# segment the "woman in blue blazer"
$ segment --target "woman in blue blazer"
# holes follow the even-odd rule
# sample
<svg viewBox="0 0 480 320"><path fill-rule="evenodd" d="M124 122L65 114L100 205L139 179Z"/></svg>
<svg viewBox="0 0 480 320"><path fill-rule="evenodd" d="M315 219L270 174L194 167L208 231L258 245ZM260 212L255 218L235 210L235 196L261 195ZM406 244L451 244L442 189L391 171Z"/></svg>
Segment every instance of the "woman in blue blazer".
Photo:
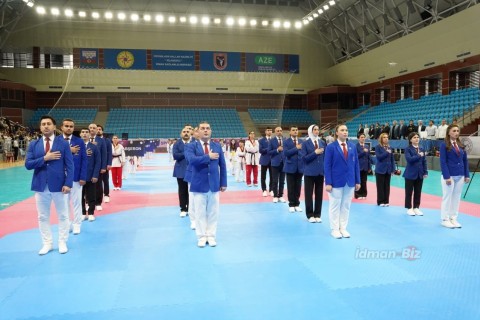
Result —
<svg viewBox="0 0 480 320"><path fill-rule="evenodd" d="M370 149L365 144L366 134L363 133L358 136L358 143L356 146L358 156L360 172L360 178L361 182L360 184L360 188L357 192L356 190L354 195L355 199L366 199L367 195L367 177L369 172L371 172L371 162Z"/></svg>
<svg viewBox="0 0 480 320"><path fill-rule="evenodd" d="M407 164L403 176L405 179L405 207L407 210L407 214L411 216L423 216L423 214L419 208L421 200L421 195L423 183L423 179L427 177L428 175L425 150L419 146L420 137L418 133L413 132L408 135L409 146L404 151L406 162ZM412 193L413 195L413 207L412 204Z"/></svg>
<svg viewBox="0 0 480 320"><path fill-rule="evenodd" d="M445 142L440 145L440 160L442 175L441 181L443 194L442 198L441 211L442 226L449 228L461 228L461 224L457 221L461 195L464 183L468 183L470 180L467 154L462 143L459 138L460 130L457 124L450 124L447 129L447 134L445 138Z"/></svg>
<svg viewBox="0 0 480 320"><path fill-rule="evenodd" d="M395 169L395 165L394 156L392 150L388 144L389 138L387 133L381 133L378 139L379 144L375 148L376 161L375 170L376 181L377 195L377 205L384 207L389 206L390 186L391 176Z"/></svg>

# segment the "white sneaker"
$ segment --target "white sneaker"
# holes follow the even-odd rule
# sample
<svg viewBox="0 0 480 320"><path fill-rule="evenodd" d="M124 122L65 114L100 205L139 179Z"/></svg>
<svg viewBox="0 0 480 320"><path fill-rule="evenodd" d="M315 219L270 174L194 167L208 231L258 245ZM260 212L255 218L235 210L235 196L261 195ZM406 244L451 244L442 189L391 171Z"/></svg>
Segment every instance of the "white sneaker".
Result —
<svg viewBox="0 0 480 320"><path fill-rule="evenodd" d="M275 197L273 199L273 203L278 203L278 201L279 199Z"/></svg>
<svg viewBox="0 0 480 320"><path fill-rule="evenodd" d="M59 249L58 249L60 254L64 254L68 252L68 248L65 242L59 242L59 246L58 244Z"/></svg>
<svg viewBox="0 0 480 320"><path fill-rule="evenodd" d="M102 211L103 209L101 205L97 205L96 208L97 211Z"/></svg>
<svg viewBox="0 0 480 320"><path fill-rule="evenodd" d="M413 210L415 214L415 215L419 216L423 216L423 212L418 209L419 208L414 208Z"/></svg>
<svg viewBox="0 0 480 320"><path fill-rule="evenodd" d="M262 195L263 197L267 197L268 195L267 191L263 191Z"/></svg>
<svg viewBox="0 0 480 320"><path fill-rule="evenodd" d="M215 247L217 244L216 239L213 237L209 237L208 236L207 241L210 247Z"/></svg>
<svg viewBox="0 0 480 320"><path fill-rule="evenodd" d="M316 217L315 220L316 223L321 223L322 221L320 217Z"/></svg>
<svg viewBox="0 0 480 320"><path fill-rule="evenodd" d="M110 200L109 196L104 196L104 201L105 203L109 203L110 201Z"/></svg>
<svg viewBox="0 0 480 320"><path fill-rule="evenodd" d="M44 255L51 251L52 249L53 251L53 248L51 244L44 244L38 253L40 255Z"/></svg>
<svg viewBox="0 0 480 320"><path fill-rule="evenodd" d="M450 221L455 228L462 228L462 225L455 219L457 218L451 218Z"/></svg>
<svg viewBox="0 0 480 320"><path fill-rule="evenodd" d="M315 221L317 220L313 217L310 217L308 220L308 222L313 223L317 222Z"/></svg>
<svg viewBox="0 0 480 320"><path fill-rule="evenodd" d="M350 238L350 233L345 229L341 229L339 232L341 233L342 237L346 238Z"/></svg>
<svg viewBox="0 0 480 320"><path fill-rule="evenodd" d="M290 213L294 213L295 212L295 208L293 207L289 207L289 211Z"/></svg>
<svg viewBox="0 0 480 320"><path fill-rule="evenodd" d="M190 225L190 228L193 230L197 229L196 228L195 222L193 220Z"/></svg>
<svg viewBox="0 0 480 320"><path fill-rule="evenodd" d="M278 200L280 201L278 202L284 203L287 201L282 197L281 196Z"/></svg>
<svg viewBox="0 0 480 320"><path fill-rule="evenodd" d="M187 212L183 211L180 212L180 217L184 218L185 217L187 216Z"/></svg>
<svg viewBox="0 0 480 320"><path fill-rule="evenodd" d="M93 215L88 215L88 221L92 222L96 220L95 216Z"/></svg>
<svg viewBox="0 0 480 320"><path fill-rule="evenodd" d="M415 216L415 214L414 209L411 208L407 210L407 214L410 216Z"/></svg>
<svg viewBox="0 0 480 320"><path fill-rule="evenodd" d="M247 184L247 187L252 187L252 185L251 184Z"/></svg>
<svg viewBox="0 0 480 320"><path fill-rule="evenodd" d="M455 229L455 225L453 224L452 223L450 220L443 220L441 224L443 226L447 228L453 229L454 227Z"/></svg>
<svg viewBox="0 0 480 320"><path fill-rule="evenodd" d="M80 234L81 233L81 229L80 225L73 225L73 234L76 235Z"/></svg>
<svg viewBox="0 0 480 320"><path fill-rule="evenodd" d="M389 207L389 203L387 203L383 205L386 207Z"/></svg>
<svg viewBox="0 0 480 320"><path fill-rule="evenodd" d="M385 207L385 204L381 203L383 204L378 205L381 207Z"/></svg>
<svg viewBox="0 0 480 320"><path fill-rule="evenodd" d="M82 221L83 221L87 220L87 215L82 215Z"/></svg>
<svg viewBox="0 0 480 320"><path fill-rule="evenodd" d="M302 212L303 211L302 208L297 206L298 207L294 207L295 211L298 212Z"/></svg>
<svg viewBox="0 0 480 320"><path fill-rule="evenodd" d="M342 237L342 235L339 230L332 230L331 232L331 236L335 238L336 239L341 239Z"/></svg>
<svg viewBox="0 0 480 320"><path fill-rule="evenodd" d="M269 193L272 198L274 195L273 191L270 191Z"/></svg>
<svg viewBox="0 0 480 320"><path fill-rule="evenodd" d="M205 247L206 245L207 239L204 237L203 237L199 239L197 243L197 246L201 248Z"/></svg>

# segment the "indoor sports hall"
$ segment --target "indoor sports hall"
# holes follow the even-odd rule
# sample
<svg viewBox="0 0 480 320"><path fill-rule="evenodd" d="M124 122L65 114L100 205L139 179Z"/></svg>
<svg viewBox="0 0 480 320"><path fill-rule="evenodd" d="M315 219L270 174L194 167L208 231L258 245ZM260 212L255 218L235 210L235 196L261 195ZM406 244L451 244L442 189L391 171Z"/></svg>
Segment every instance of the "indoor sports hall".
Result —
<svg viewBox="0 0 480 320"><path fill-rule="evenodd" d="M480 319L480 178L477 174L480 162L480 43L478 39L480 8L477 1L259 0L140 0L104 1L82 0L1 0L0 51L2 55L0 77L0 319ZM462 227L445 228L440 217L443 178L439 152L445 139L437 134L420 136L420 145L425 154L429 177L424 178L420 208L424 215L408 215L405 206L405 178L392 174L389 206L378 206L376 176L368 174L366 199L352 199L348 229L352 237L332 238L329 221L329 194L323 189L321 223L310 223L305 213L305 188L300 193L300 212L290 212L288 203L276 202L257 185L248 185L237 175L233 175L231 152L225 152L227 167L227 190L221 193L216 246L199 247L188 216L180 217L178 188L171 148L187 124L193 127L206 120L217 143L263 136L267 128L283 127L283 137L288 139L290 127L298 127L301 144L306 142L310 125L317 124L326 142L339 123L348 126L348 142L357 143L359 128L371 130L367 142L375 160L376 128L392 126L389 148L393 149L396 169L405 172L407 140L394 134L396 123L412 121L418 130L422 123L458 125L462 150L467 154L470 180L462 188L458 219ZM30 190L34 172L25 168L30 146L39 136L42 115L54 117L58 134L64 118L74 119L76 136L93 122L102 126L106 137L118 136L126 155L121 190L109 182L110 195L95 212L96 219L82 221L81 233L68 235L68 252L60 254L58 243L59 222L54 205L51 209L53 250L39 255L41 243L35 191Z"/></svg>

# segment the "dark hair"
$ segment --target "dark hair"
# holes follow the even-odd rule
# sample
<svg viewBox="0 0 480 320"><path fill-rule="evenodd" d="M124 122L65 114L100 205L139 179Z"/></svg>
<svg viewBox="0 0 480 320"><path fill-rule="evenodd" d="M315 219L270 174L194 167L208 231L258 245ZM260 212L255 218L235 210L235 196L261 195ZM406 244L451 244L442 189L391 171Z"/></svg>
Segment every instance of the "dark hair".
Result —
<svg viewBox="0 0 480 320"><path fill-rule="evenodd" d="M415 136L419 136L420 135L416 132L411 132L408 136L408 141L409 145L413 144L411 143L411 139Z"/></svg>
<svg viewBox="0 0 480 320"><path fill-rule="evenodd" d="M244 143L245 145L245 140L244 139L240 139L239 142L240 143Z"/></svg>
<svg viewBox="0 0 480 320"><path fill-rule="evenodd" d="M97 129L100 128L102 129L102 132L104 130L103 126L98 124L97 125Z"/></svg>
<svg viewBox="0 0 480 320"><path fill-rule="evenodd" d="M62 120L62 124L63 126L63 122L67 121L75 123L73 119L69 118L65 118Z"/></svg>
<svg viewBox="0 0 480 320"><path fill-rule="evenodd" d="M90 131L89 130L89 128L85 127L84 127L80 129L80 132L84 130Z"/></svg>
<svg viewBox="0 0 480 320"><path fill-rule="evenodd" d="M42 121L42 120L46 119L50 119L54 125L56 125L56 121L55 120L52 116L48 115L45 115L41 116L39 123L40 125Z"/></svg>
<svg viewBox="0 0 480 320"><path fill-rule="evenodd" d="M290 129L291 130L294 128L298 129L298 127L296 126L291 126Z"/></svg>
<svg viewBox="0 0 480 320"><path fill-rule="evenodd" d="M446 148L449 152L452 148L452 145L451 140L449 134L450 130L454 128L455 127L459 129L460 130L459 126L456 124L451 124L447 127L446 134L445 139L444 139L446 147ZM464 148L464 146L459 138L457 138L456 141L457 146L461 148Z"/></svg>

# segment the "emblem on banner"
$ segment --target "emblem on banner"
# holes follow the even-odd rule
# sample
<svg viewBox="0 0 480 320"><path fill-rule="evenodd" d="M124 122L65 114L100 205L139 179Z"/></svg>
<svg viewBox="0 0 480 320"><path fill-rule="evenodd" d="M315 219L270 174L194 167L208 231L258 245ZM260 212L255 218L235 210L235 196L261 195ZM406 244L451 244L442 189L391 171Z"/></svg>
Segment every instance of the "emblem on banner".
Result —
<svg viewBox="0 0 480 320"><path fill-rule="evenodd" d="M81 53L81 66L84 67L97 67L98 65L97 55L97 51L95 50L82 50Z"/></svg>
<svg viewBox="0 0 480 320"><path fill-rule="evenodd" d="M214 53L213 57L214 61L214 65L217 70L224 70L227 66L228 59L227 58L227 54L225 53Z"/></svg>
<svg viewBox="0 0 480 320"><path fill-rule="evenodd" d="M135 59L134 60L134 55L129 51L125 51L127 50L119 52L116 58L118 65L122 68L127 69L133 66Z"/></svg>

